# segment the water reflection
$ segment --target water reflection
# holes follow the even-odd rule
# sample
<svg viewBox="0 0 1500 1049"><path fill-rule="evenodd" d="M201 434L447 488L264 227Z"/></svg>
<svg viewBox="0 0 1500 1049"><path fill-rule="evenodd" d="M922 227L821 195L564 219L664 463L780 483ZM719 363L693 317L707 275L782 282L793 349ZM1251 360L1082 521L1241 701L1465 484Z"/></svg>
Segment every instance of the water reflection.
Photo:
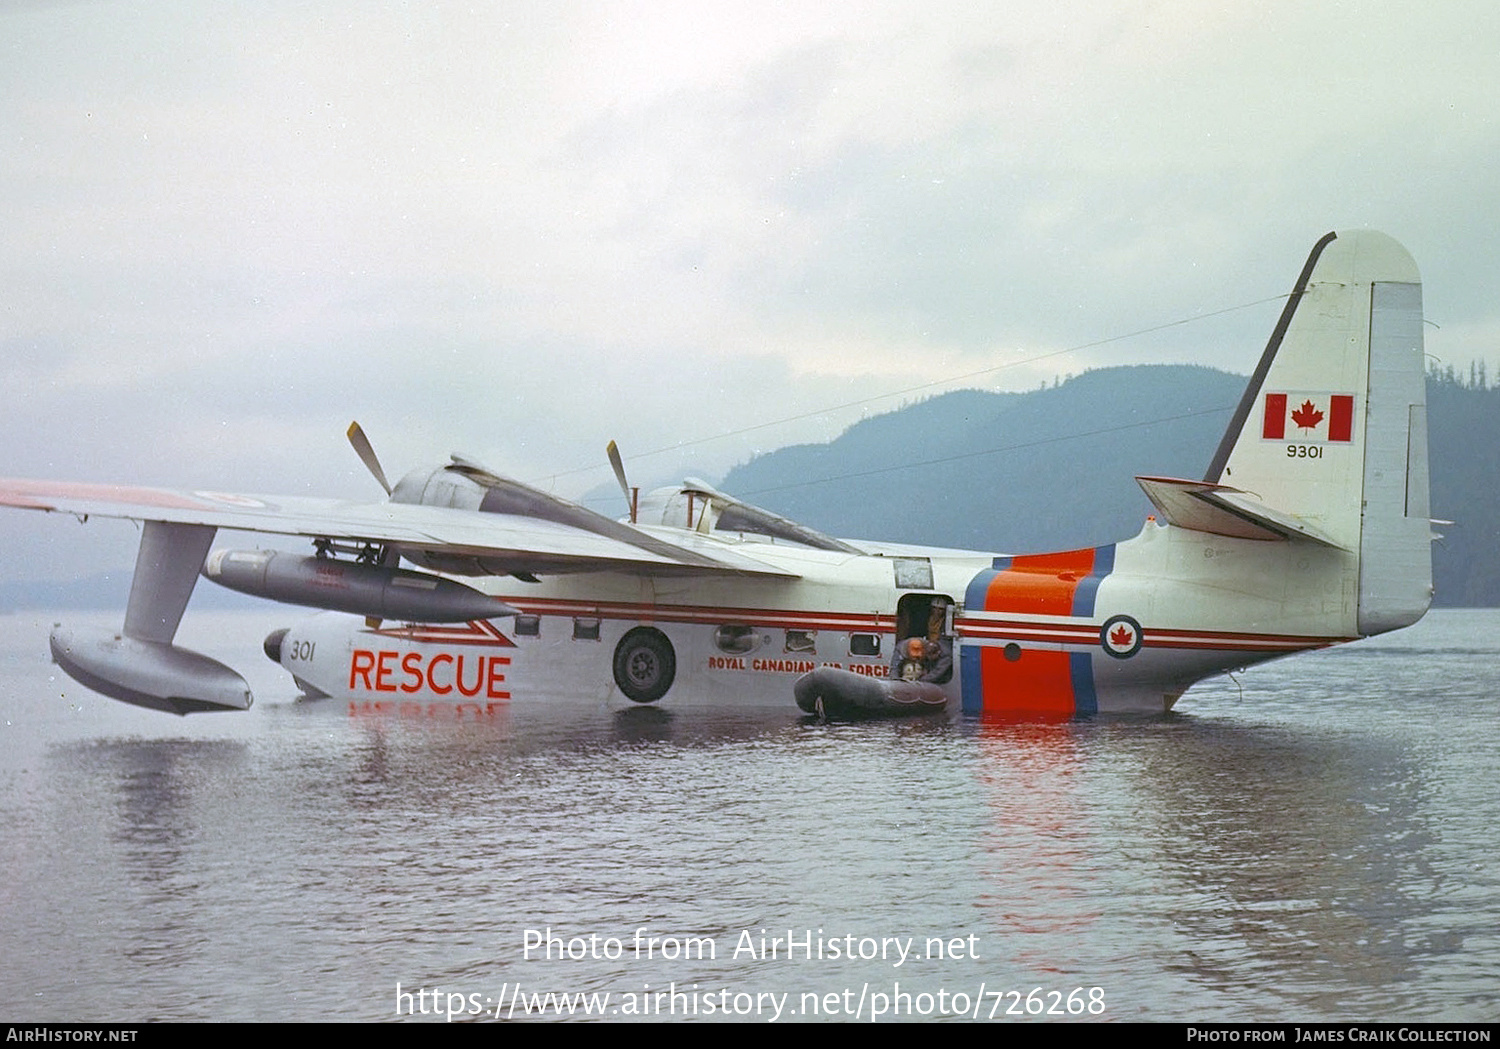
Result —
<svg viewBox="0 0 1500 1049"><path fill-rule="evenodd" d="M1485 738L1495 730L1493 658L1450 668L1442 644L1432 654L1392 645L1369 653L1383 688L1336 658L1255 672L1244 688L1199 693L1190 712L1157 719L1011 723L955 719L822 725L789 710L615 708L592 702L523 705L480 719L349 715L345 705L266 703L237 721L155 721L89 739L80 721L32 714L50 683L1 697L19 739L6 753L0 805L0 949L10 961L9 1011L27 1018L386 1016L394 983L487 990L511 979L539 988L622 990L674 981L798 993L864 985L1105 987L1112 1018L1485 1017L1500 981L1500 890L1491 855L1497 807ZM741 935L975 936L979 960L789 963L734 953ZM707 962L524 959L519 948L526 928L592 933L711 936L724 950ZM1441 670L1444 696L1427 685Z"/></svg>

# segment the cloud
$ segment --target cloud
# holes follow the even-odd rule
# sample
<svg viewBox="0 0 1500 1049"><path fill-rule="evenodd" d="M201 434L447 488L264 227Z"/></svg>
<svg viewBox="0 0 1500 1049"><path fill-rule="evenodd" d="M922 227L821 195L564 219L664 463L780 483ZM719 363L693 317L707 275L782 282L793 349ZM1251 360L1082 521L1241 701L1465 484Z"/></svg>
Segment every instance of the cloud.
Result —
<svg viewBox="0 0 1500 1049"><path fill-rule="evenodd" d="M13 406L0 421L5 473L369 495L362 469L340 442L349 417L361 417L393 473L458 449L573 496L609 478L600 449L613 436L629 454L671 448L632 469L716 473L759 449L821 438L935 380L1021 388L1095 364L1167 360L1249 369L1277 307L1216 312L1285 293L1310 245L1327 228L1370 224L1403 239L1425 271L1433 351L1460 364L1484 354L1497 375L1493 193L1486 175L1496 148L1498 14L1488 5L1119 3L978 5L508 4L473 12L446 5L266 4L247 9L182 0L165 4L74 4L7 8L0 166L0 375ZM32 573L40 562L0 554L0 572ZM1161 326L1210 313L1204 325Z"/></svg>

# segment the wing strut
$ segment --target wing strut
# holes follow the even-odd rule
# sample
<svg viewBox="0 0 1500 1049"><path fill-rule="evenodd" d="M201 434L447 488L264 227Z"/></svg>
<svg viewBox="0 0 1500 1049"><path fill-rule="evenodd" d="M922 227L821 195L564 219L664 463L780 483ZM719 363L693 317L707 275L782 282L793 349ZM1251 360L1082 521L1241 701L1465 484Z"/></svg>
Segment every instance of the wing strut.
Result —
<svg viewBox="0 0 1500 1049"><path fill-rule="evenodd" d="M239 674L214 660L171 643L217 529L212 526L145 521L123 628L119 633L54 628L50 640L54 660L68 674L91 689L127 703L179 714L216 710L246 710L253 703L249 686Z"/></svg>
<svg viewBox="0 0 1500 1049"><path fill-rule="evenodd" d="M145 521L124 622L124 636L147 642L171 643L216 532L215 527Z"/></svg>

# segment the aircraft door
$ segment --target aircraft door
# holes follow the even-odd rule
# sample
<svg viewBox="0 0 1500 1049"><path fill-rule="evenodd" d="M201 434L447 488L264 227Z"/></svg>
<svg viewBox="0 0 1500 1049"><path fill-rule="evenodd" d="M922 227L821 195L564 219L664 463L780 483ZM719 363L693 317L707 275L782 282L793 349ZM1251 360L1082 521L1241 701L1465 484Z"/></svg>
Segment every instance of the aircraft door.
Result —
<svg viewBox="0 0 1500 1049"><path fill-rule="evenodd" d="M908 593L899 598L896 615L896 647L890 673L891 679L947 684L952 677L954 599L946 595L930 593Z"/></svg>

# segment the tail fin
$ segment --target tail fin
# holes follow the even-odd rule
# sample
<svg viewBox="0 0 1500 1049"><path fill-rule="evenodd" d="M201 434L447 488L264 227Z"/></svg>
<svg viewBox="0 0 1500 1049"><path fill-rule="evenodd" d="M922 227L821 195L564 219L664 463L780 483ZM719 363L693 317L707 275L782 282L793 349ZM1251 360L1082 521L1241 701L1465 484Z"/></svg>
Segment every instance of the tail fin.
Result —
<svg viewBox="0 0 1500 1049"><path fill-rule="evenodd" d="M1263 505L1291 516L1359 559L1358 633L1365 636L1405 626L1422 617L1431 600L1430 526L1421 283L1414 261L1396 241L1375 231L1328 233L1313 249L1204 479L1248 493Z"/></svg>

